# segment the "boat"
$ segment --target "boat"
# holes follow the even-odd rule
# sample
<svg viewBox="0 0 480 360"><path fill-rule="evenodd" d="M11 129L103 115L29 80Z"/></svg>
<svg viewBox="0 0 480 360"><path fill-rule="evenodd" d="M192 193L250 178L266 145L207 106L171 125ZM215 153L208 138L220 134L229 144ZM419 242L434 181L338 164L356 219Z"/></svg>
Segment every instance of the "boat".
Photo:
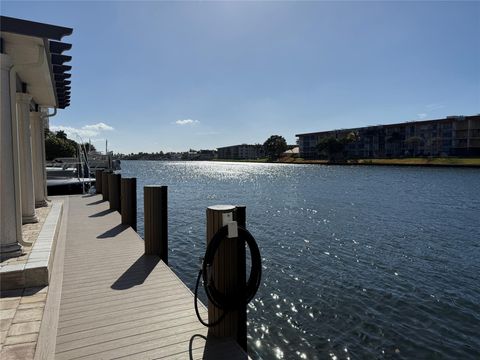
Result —
<svg viewBox="0 0 480 360"><path fill-rule="evenodd" d="M90 171L94 176L96 170L107 170L117 171L121 170L120 160L116 159L112 159L112 153L108 153L107 155L100 153L96 151L88 152L87 158Z"/></svg>
<svg viewBox="0 0 480 360"><path fill-rule="evenodd" d="M48 195L56 195L79 194L86 193L95 183L95 178L90 176L89 171L85 171L85 164L81 163L77 158L55 158L52 162L48 163L46 168L47 178L47 189Z"/></svg>
<svg viewBox="0 0 480 360"><path fill-rule="evenodd" d="M84 147L80 145L77 152L77 157L72 157L56 158L47 164L46 168L47 178L47 187L48 195L86 194L96 183L95 174L95 170L109 170L116 171L120 170L120 160L112 160L113 153L101 154L97 152L91 152L87 153Z"/></svg>

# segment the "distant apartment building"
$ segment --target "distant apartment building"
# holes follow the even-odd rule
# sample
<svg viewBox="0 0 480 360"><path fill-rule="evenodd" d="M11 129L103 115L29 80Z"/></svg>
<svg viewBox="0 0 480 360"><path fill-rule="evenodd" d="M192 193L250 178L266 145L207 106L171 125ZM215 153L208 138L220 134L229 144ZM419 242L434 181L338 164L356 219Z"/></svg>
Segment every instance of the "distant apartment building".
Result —
<svg viewBox="0 0 480 360"><path fill-rule="evenodd" d="M417 156L480 156L480 114L472 116L451 116L441 119L400 123L320 132L297 134L300 151L300 157L307 159L314 159L320 156L317 145L324 138L332 137L340 139L354 133L356 140L346 145L344 154L349 158L387 158Z"/></svg>
<svg viewBox="0 0 480 360"><path fill-rule="evenodd" d="M182 154L182 159L187 160L213 160L216 156L216 150L201 150L197 151L193 150L188 151L190 152L186 152Z"/></svg>
<svg viewBox="0 0 480 360"><path fill-rule="evenodd" d="M255 159L260 158L266 156L262 145L256 144L258 145L242 144L240 145L236 145L217 148L217 157L220 159Z"/></svg>
<svg viewBox="0 0 480 360"><path fill-rule="evenodd" d="M198 156L199 154L198 160L211 160L215 159L217 154L216 150L199 150L198 152Z"/></svg>

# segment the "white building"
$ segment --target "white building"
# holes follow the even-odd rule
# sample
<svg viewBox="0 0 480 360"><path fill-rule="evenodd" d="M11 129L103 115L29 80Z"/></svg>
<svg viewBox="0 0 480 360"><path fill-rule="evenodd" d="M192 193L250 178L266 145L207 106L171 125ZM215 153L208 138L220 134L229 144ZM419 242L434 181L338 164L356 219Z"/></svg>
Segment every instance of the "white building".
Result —
<svg viewBox="0 0 480 360"><path fill-rule="evenodd" d="M73 29L0 16L1 108L0 121L0 251L2 259L21 255L22 246L31 245L23 241L21 224L37 222L36 208L46 205L47 196L46 189L44 128L50 117L56 114L57 110L66 108L70 103L70 73L71 66L63 65L71 60L71 56L67 56L62 53L71 48L70 44L60 42L63 37L72 33Z"/></svg>

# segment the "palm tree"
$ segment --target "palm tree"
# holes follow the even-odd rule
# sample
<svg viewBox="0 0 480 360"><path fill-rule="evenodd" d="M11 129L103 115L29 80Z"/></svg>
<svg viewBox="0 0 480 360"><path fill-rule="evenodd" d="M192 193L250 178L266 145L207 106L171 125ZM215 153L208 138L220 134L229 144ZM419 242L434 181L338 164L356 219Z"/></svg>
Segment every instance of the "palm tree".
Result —
<svg viewBox="0 0 480 360"><path fill-rule="evenodd" d="M66 140L67 139L67 135L66 134L63 130L58 130L60 131L57 131L55 136L60 139Z"/></svg>

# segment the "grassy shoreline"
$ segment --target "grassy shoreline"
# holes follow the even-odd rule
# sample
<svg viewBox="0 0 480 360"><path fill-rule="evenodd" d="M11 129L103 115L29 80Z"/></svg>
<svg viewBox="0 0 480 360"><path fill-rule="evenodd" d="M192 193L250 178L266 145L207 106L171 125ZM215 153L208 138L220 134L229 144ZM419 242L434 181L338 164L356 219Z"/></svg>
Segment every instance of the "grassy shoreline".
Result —
<svg viewBox="0 0 480 360"><path fill-rule="evenodd" d="M349 160L339 163L332 163L325 160L308 160L287 158L272 162L270 163L289 164L305 164L328 165L356 165L395 166L412 166L435 167L480 167L480 158L458 158L451 157L447 158L411 158L389 159L361 159ZM217 159L213 161L226 162L237 162L260 163L269 163L268 159L244 160L221 159Z"/></svg>

